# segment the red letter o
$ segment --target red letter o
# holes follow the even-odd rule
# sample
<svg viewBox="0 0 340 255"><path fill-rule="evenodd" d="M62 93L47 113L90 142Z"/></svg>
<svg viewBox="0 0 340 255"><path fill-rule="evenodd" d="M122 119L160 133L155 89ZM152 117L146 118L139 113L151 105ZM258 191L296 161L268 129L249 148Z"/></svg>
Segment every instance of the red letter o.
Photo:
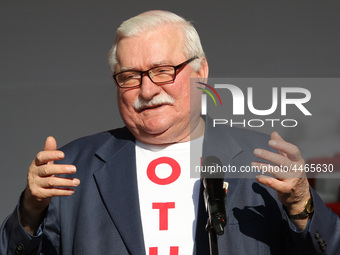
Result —
<svg viewBox="0 0 340 255"><path fill-rule="evenodd" d="M167 185L177 180L180 175L181 171L179 163L175 160L169 157L160 157L150 162L147 169L147 175L150 180L155 183L159 185ZM170 165L172 169L172 172L170 176L162 179L157 176L155 170L158 165L164 163Z"/></svg>

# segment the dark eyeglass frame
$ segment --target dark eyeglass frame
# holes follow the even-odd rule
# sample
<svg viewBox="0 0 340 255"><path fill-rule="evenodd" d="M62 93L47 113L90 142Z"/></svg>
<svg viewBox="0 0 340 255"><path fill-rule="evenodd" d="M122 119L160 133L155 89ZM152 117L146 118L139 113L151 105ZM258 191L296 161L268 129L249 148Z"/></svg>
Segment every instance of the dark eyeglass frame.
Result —
<svg viewBox="0 0 340 255"><path fill-rule="evenodd" d="M187 65L194 60L200 58L197 56L195 56L191 58L180 64L176 66L168 65L162 65L151 68L145 71L133 70L128 70L117 73L112 75L112 76L115 81L116 85L120 88L127 89L140 87L142 85L142 81L145 74L146 74L153 83L157 85L162 85L174 82L179 72ZM158 68L161 67L170 67L174 68L174 72L172 80L171 80L164 82L154 82L152 78L150 76L149 72L154 69ZM116 76L125 72L135 72L140 73L140 82L138 85L130 86L123 86L119 85ZM177 71L178 69L178 73Z"/></svg>

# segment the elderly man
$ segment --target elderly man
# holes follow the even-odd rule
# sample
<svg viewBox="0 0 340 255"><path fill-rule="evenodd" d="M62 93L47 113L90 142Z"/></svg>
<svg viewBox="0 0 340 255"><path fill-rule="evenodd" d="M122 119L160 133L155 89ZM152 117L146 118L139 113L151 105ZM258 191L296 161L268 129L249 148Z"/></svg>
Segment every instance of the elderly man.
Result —
<svg viewBox="0 0 340 255"><path fill-rule="evenodd" d="M1 254L172 254L208 254L208 241L204 228L207 218L202 201L200 180L190 178L189 169L190 143L194 143L205 156L218 154L223 156L222 162L237 165L262 165L258 161L265 160L278 165L294 164L302 167L304 163L297 147L284 141L276 132L271 137L250 131L226 128L209 131L200 115L200 93L190 93L190 78L205 79L208 75L208 65L197 32L190 23L173 13L162 11L150 11L127 20L117 29L117 36L109 55L109 61L114 73L113 77L118 87L117 100L120 113L126 127L79 139L58 150L54 137L47 138L44 151L38 153L28 170L28 184L16 209L4 222L1 229ZM323 204L315 192L309 189L307 178L282 179L273 177L253 179L230 179L226 209L228 220L224 235L218 238L219 254L322 254L327 250L331 255L340 247L335 232L339 227L339 220ZM315 209L304 207L314 201Z"/></svg>

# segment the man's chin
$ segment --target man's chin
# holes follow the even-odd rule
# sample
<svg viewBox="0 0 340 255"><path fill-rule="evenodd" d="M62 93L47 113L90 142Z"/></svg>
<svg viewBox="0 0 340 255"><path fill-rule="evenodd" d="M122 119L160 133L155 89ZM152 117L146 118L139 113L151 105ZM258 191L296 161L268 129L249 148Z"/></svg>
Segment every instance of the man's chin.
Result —
<svg viewBox="0 0 340 255"><path fill-rule="evenodd" d="M169 128L154 128L150 129L145 129L144 128L143 133L146 137L148 136L157 137L163 135L167 132Z"/></svg>
<svg viewBox="0 0 340 255"><path fill-rule="evenodd" d="M136 136L136 139L145 143L152 144L166 144L176 142L174 141L169 128L156 128L158 129L152 128L154 129L146 129L140 130Z"/></svg>

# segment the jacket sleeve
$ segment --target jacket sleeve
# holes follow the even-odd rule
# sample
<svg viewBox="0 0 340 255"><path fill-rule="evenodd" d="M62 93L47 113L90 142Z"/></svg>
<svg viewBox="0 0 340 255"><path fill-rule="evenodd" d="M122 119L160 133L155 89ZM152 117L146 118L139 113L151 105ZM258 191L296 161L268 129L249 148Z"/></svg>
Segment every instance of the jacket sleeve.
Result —
<svg viewBox="0 0 340 255"><path fill-rule="evenodd" d="M32 254L38 254L43 235L41 231L35 236L31 236L21 225L19 221L19 206L18 204L13 213L6 218L1 227L0 234L1 239L0 248L0 254L3 255Z"/></svg>
<svg viewBox="0 0 340 255"><path fill-rule="evenodd" d="M20 201L18 204L12 214L7 217L3 223L0 230L0 255L16 255L20 254L24 255L33 254L45 254L54 255L60 253L60 233L59 222L56 211L56 207L58 206L58 198L53 198L49 206L45 217L36 235L32 236L21 226L19 219L19 209Z"/></svg>
<svg viewBox="0 0 340 255"><path fill-rule="evenodd" d="M307 251L309 252L304 254L314 254L327 255L339 254L340 248L340 218L327 207L316 192L311 188L311 192L314 202L314 212L312 217L307 225L306 230L299 232L294 230L294 224L289 220L290 227L292 231L293 240L300 249L302 251Z"/></svg>

